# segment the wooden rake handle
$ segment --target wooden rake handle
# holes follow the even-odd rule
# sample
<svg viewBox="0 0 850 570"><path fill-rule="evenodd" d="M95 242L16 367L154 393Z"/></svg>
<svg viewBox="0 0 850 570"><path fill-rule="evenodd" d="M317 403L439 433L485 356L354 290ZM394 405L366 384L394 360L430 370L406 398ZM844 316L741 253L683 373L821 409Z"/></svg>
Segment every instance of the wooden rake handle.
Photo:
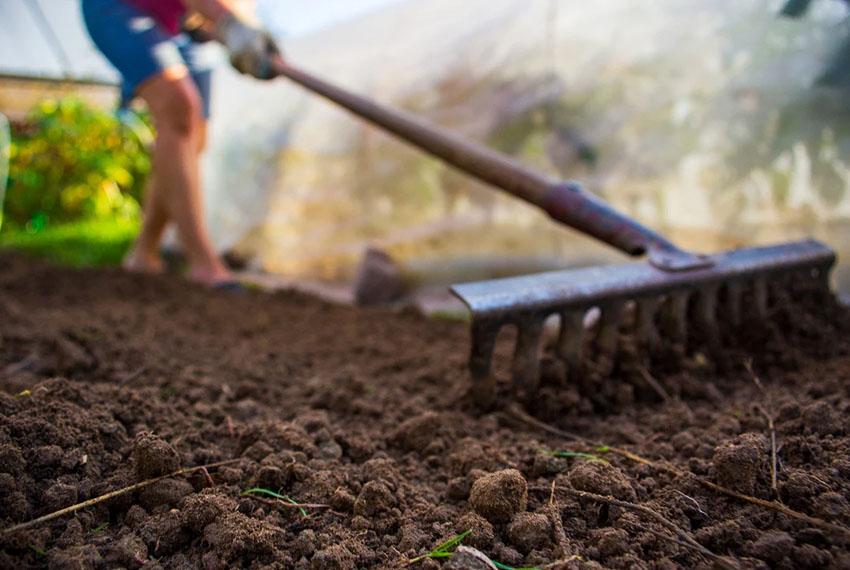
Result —
<svg viewBox="0 0 850 570"><path fill-rule="evenodd" d="M681 250L662 236L614 210L602 201L584 191L576 184L553 180L506 155L432 124L403 111L390 108L331 84L294 66L278 56L272 60L273 75L285 77L307 89L326 98L356 115L468 174L541 208L556 220L634 256L649 253L650 261L658 268L670 271L694 269L711 265L711 261L706 257Z"/></svg>

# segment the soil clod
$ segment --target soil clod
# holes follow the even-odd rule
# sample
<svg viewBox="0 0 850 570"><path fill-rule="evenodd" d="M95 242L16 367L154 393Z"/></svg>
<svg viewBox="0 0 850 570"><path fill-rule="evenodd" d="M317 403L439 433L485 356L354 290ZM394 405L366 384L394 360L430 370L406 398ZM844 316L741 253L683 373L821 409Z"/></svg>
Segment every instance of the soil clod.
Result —
<svg viewBox="0 0 850 570"><path fill-rule="evenodd" d="M508 469L480 477L472 485L469 501L475 511L489 521L495 523L508 523L514 515L526 510L528 493L526 481L520 472L514 469Z"/></svg>

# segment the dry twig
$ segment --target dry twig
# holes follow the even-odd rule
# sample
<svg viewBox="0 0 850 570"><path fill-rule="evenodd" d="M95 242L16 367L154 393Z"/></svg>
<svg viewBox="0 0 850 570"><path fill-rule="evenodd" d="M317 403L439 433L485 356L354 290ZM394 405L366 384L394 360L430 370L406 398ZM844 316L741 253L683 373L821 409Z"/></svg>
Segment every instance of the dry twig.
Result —
<svg viewBox="0 0 850 570"><path fill-rule="evenodd" d="M663 401L667 402L670 398L668 393L658 381L658 380L654 378L644 366L638 366L636 369L644 380L658 395Z"/></svg>
<svg viewBox="0 0 850 570"><path fill-rule="evenodd" d="M19 531L28 529L48 521L100 503L122 495L145 487L165 479L174 477L190 473L208 468L214 468L234 463L240 461L240 459L234 459L207 465L188 468L137 483L133 485L116 490L86 501L71 506L37 518L27 522L11 526L0 531L0 536L4 536Z"/></svg>
<svg viewBox="0 0 850 570"><path fill-rule="evenodd" d="M559 506L555 498L556 485L553 479L550 491L550 497L549 504L546 509L546 512L552 522L558 546L560 551L559 556L559 560L568 560L573 556L570 549L568 540L564 529Z"/></svg>
<svg viewBox="0 0 850 570"><path fill-rule="evenodd" d="M717 555L699 543L687 533L659 513L643 505L617 499L613 497L600 495L563 486L555 486L556 490L581 499L590 500L635 511L651 518L670 530L685 544L690 548L715 561L723 567L732 570L740 570L740 566L730 559ZM537 492L550 491L545 487L530 487L529 490Z"/></svg>
<svg viewBox="0 0 850 570"><path fill-rule="evenodd" d="M753 369L752 364L752 360L747 360L744 364L752 379L767 401L768 410L761 406L756 406L766 418L770 435L771 451L771 490L773 499L778 500L779 495L777 481L777 448L775 423L774 420L775 414L773 410L772 400L766 390L760 379Z"/></svg>
<svg viewBox="0 0 850 570"><path fill-rule="evenodd" d="M670 466L657 463L639 456L626 450L606 445L607 451L674 476L689 476L704 486L719 493L775 511L813 526L823 529L841 537L846 541L850 541L850 529L794 510L777 501L769 501L746 495L714 483L704 478L699 477L689 471L682 471ZM552 434L579 442L591 447L598 447L605 444L591 441L585 438L558 429L548 425L530 416L515 405L507 409L511 417Z"/></svg>

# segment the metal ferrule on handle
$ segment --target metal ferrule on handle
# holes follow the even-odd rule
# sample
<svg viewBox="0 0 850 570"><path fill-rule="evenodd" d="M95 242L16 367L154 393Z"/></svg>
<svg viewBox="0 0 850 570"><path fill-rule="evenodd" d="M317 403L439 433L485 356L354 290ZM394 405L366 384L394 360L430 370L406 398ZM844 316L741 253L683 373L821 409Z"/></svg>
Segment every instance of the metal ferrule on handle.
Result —
<svg viewBox="0 0 850 570"><path fill-rule="evenodd" d="M670 271L685 270L709 266L713 263L708 257L681 250L660 235L617 212L595 197L583 191L574 183L560 183L503 154L424 121L410 114L386 107L330 84L287 63L279 56L272 60L273 74L283 76L345 108L349 111L450 164L464 172L541 208L556 220L634 256L648 254L651 263L660 269Z"/></svg>

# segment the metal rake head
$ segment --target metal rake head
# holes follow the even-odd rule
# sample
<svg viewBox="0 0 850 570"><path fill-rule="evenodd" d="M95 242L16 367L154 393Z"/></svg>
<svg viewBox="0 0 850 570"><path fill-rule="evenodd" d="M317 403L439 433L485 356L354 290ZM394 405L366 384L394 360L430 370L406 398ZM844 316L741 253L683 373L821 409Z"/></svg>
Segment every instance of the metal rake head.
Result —
<svg viewBox="0 0 850 570"><path fill-rule="evenodd" d="M830 248L813 239L779 245L741 249L710 256L712 265L684 271L667 272L644 262L568 270L456 285L451 290L472 312L472 336L469 366L476 402L483 407L491 407L497 392L492 372L492 358L499 331L506 325L516 325L517 338L512 367L514 385L520 398L530 403L536 394L540 380L540 354L545 320L558 314L560 324L554 353L566 364L570 376L592 373L606 375L614 371L627 350L619 341L625 328L639 351L652 352L664 347L685 355L690 330L698 333L710 350L721 349L720 321L736 327L747 321L765 319L772 303L789 302L791 283L805 283L808 289L829 293L829 273L837 257Z"/></svg>

